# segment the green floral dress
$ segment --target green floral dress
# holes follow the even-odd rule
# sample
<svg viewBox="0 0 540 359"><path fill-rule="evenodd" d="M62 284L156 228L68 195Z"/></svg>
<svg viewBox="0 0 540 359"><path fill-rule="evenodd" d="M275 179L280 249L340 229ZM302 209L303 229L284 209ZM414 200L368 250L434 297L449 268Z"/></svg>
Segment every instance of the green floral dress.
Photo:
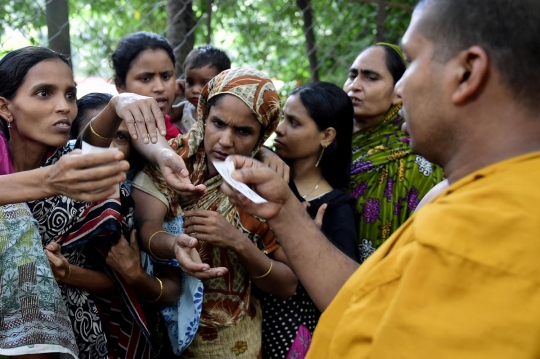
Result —
<svg viewBox="0 0 540 359"><path fill-rule="evenodd" d="M351 168L351 182L347 191L356 201L356 209L359 216L359 235L360 257L361 263L366 259L399 227L411 216L420 201L427 193L432 188L444 178L441 168L431 163L422 157L413 153L409 145L410 140L400 129L404 121L399 112L401 105L392 107L382 122L375 127L365 130L357 131L353 136L352 150L353 154L353 160Z"/></svg>

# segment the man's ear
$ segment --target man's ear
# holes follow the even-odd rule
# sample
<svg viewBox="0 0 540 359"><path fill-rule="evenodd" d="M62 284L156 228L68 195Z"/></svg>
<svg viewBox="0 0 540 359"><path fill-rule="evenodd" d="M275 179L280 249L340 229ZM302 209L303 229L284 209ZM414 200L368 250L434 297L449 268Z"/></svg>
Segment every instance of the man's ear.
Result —
<svg viewBox="0 0 540 359"><path fill-rule="evenodd" d="M489 66L489 58L484 49L479 46L473 46L459 53L454 60L456 69L455 78L457 86L452 96L452 101L456 104L462 104L477 96L482 90L484 85L487 81Z"/></svg>
<svg viewBox="0 0 540 359"><path fill-rule="evenodd" d="M322 131L322 136L320 144L324 147L327 147L335 140L337 133L335 129L336 128L330 127Z"/></svg>
<svg viewBox="0 0 540 359"><path fill-rule="evenodd" d="M12 113L9 107L10 101L3 97L0 97L0 117L4 118L7 122L11 122L12 120Z"/></svg>

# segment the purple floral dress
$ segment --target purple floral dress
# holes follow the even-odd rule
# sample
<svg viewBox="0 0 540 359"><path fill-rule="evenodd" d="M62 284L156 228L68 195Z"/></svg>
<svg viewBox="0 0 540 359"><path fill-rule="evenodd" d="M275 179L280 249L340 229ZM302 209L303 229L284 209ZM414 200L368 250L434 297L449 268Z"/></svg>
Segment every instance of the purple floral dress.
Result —
<svg viewBox="0 0 540 359"><path fill-rule="evenodd" d="M409 139L400 129L404 121L399 114L400 104L390 109L384 121L372 128L356 132L353 136L353 161L351 169L351 182L347 191L356 201L356 209L360 219L358 234L361 263L366 259L398 228L411 216L420 201L427 192L444 178L442 169L418 155L412 153L409 143Z"/></svg>

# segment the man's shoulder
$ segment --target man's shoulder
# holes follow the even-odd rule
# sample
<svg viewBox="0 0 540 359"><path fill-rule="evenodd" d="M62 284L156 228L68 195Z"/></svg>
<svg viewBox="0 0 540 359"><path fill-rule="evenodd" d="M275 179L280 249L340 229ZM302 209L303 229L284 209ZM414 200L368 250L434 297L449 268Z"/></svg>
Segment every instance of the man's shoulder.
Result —
<svg viewBox="0 0 540 359"><path fill-rule="evenodd" d="M540 179L540 171L519 163L517 165L483 174L479 173L477 178L473 178L467 183L450 187L446 192L418 211L415 215L412 228L415 240L421 245L428 246L488 266L503 269L511 273L528 276L540 276L540 265L536 253L540 253L540 242L538 238L540 231L540 188L536 185Z"/></svg>

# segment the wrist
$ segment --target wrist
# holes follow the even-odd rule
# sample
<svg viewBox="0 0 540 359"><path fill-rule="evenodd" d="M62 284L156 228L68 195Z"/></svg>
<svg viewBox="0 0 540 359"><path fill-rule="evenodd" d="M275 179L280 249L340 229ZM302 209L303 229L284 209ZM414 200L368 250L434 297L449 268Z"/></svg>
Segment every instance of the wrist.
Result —
<svg viewBox="0 0 540 359"><path fill-rule="evenodd" d="M50 182L52 177L51 172L53 168L53 166L45 166L47 167L43 167L39 170L41 170L43 174L43 179L41 182L41 186L44 194L44 198L46 198L54 196L58 194L54 189Z"/></svg>
<svg viewBox="0 0 540 359"><path fill-rule="evenodd" d="M307 215L307 212L303 206L298 200L291 192L287 199L284 201L276 215L266 221L272 228L281 226L284 223L295 223L295 221L298 221L298 216L302 217L303 213Z"/></svg>
<svg viewBox="0 0 540 359"><path fill-rule="evenodd" d="M126 280L127 284L134 287L139 285L145 281L146 277L148 277L148 275L143 269L140 265L132 271L128 271L127 275L123 278Z"/></svg>

